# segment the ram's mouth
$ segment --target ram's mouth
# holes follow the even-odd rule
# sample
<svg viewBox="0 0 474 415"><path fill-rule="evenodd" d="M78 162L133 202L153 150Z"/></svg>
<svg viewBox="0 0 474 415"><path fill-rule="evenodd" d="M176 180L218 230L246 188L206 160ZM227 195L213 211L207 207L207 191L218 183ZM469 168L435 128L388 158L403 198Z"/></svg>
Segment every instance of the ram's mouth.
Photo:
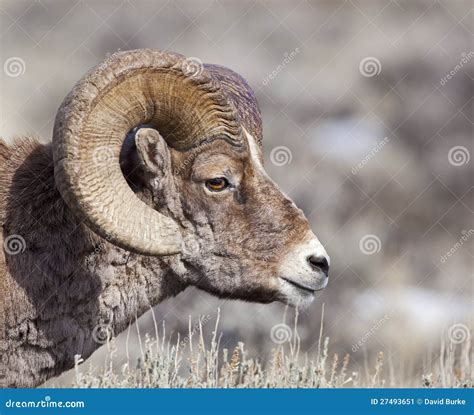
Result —
<svg viewBox="0 0 474 415"><path fill-rule="evenodd" d="M324 287L317 288L311 287L305 284L283 277L280 278L292 286L309 294L314 294L315 291L318 291L323 289Z"/></svg>

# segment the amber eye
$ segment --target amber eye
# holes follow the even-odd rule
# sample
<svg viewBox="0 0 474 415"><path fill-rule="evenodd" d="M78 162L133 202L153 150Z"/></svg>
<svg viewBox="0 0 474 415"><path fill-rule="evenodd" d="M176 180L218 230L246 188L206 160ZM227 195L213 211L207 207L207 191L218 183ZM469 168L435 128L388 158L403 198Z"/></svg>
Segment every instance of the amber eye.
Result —
<svg viewBox="0 0 474 415"><path fill-rule="evenodd" d="M216 178L210 179L205 182L206 187L211 191L216 192L222 191L229 187L229 183L227 179L222 177L218 178Z"/></svg>

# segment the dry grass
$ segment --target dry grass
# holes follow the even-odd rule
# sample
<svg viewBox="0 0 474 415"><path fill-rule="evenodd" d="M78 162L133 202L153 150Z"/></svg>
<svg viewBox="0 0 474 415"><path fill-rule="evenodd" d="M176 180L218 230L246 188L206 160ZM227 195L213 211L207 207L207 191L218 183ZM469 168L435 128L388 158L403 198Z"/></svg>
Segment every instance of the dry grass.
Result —
<svg viewBox="0 0 474 415"><path fill-rule="evenodd" d="M233 349L221 348L221 336L219 332L219 312L218 312L213 332L208 340L203 332L203 326L208 320L202 318L195 324L189 323L189 334L183 339L177 338L174 342L166 332L164 323L161 332L155 324L156 338L152 339L147 334L143 343L140 343L141 356L133 367L129 362L122 365L121 370L117 370L114 360L115 349L114 340L108 343L109 352L106 364L101 369L89 367L85 374L81 369L82 360L78 357L75 369L76 377L73 387L116 388L329 388L352 387L473 387L472 358L470 336L464 342L442 341L438 358L427 373L411 374L411 381L397 379L397 371L389 361L385 362L383 351L379 353L371 371L363 376L351 369L351 363L349 354L342 357L329 353L329 338L323 336L322 323L319 336L318 351L313 357L301 352L296 317L292 339L274 348L268 361L263 362L251 357L241 341ZM390 382L385 381L385 373L389 372Z"/></svg>

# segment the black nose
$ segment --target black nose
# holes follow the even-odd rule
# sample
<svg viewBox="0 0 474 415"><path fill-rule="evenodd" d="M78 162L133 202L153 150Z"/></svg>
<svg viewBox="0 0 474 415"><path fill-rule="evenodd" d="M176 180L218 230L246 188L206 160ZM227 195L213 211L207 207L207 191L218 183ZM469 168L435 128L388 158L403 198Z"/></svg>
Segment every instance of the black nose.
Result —
<svg viewBox="0 0 474 415"><path fill-rule="evenodd" d="M310 265L313 269L322 271L327 277L329 269L329 264L326 257L324 256L310 255L307 259Z"/></svg>

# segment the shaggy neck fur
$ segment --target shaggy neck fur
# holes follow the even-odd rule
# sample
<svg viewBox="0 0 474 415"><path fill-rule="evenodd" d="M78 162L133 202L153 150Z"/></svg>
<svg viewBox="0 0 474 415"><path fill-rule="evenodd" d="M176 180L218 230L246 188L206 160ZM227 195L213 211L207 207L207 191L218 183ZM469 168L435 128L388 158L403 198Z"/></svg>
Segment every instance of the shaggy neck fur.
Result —
<svg viewBox="0 0 474 415"><path fill-rule="evenodd" d="M118 248L88 230L70 211L56 190L50 145L43 146L30 139L8 148L0 140L0 218L3 232L4 258L0 256L0 282L4 327L0 327L0 387L33 387L73 366L75 354L86 358L106 341L108 335L117 334L150 308L166 298L175 295L184 289L193 277L192 252L187 250L179 262L176 256L158 258L141 256ZM17 254L13 245L8 249L8 237L14 235L24 238L24 245ZM185 215L179 211L175 219L187 226ZM16 253L9 254L9 249Z"/></svg>

